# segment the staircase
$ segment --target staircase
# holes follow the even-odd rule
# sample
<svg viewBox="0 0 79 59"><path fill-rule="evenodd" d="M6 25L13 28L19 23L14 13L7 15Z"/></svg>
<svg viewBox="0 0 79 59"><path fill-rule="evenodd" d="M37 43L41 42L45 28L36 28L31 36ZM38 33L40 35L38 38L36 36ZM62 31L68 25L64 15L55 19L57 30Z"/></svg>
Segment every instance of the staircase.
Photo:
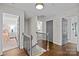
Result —
<svg viewBox="0 0 79 59"><path fill-rule="evenodd" d="M45 52L48 51L44 49L37 44L39 43L37 43L34 45L32 45L32 40L33 38L31 34L31 36L27 35L26 36L23 32L22 36L23 34L23 37L24 41L23 39L24 44L23 45L25 50L27 50L28 54L31 56L39 56Z"/></svg>

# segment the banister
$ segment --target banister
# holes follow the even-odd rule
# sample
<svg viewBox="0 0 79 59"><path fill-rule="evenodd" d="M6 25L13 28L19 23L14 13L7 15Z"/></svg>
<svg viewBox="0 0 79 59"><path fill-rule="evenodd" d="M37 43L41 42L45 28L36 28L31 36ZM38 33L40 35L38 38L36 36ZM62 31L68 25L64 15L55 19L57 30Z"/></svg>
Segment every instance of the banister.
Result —
<svg viewBox="0 0 79 59"><path fill-rule="evenodd" d="M35 32L38 34L46 34L47 36L47 33L41 32Z"/></svg>

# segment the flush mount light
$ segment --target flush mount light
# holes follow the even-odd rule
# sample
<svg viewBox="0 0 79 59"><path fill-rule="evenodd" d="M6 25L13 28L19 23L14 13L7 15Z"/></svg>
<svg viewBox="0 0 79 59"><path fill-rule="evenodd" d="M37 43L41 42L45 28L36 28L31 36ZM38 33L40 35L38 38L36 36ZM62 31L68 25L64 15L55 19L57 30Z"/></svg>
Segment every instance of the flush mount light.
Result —
<svg viewBox="0 0 79 59"><path fill-rule="evenodd" d="M38 3L35 5L36 9L41 10L45 7L44 6L43 3Z"/></svg>

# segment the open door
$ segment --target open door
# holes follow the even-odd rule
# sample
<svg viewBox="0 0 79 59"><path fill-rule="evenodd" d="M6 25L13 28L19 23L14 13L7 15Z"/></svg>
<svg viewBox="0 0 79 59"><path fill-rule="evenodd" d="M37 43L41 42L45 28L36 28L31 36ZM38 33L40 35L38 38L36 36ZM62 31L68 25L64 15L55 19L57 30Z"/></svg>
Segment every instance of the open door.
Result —
<svg viewBox="0 0 79 59"><path fill-rule="evenodd" d="M3 24L2 29L2 38L3 36L2 43L2 49L3 47L2 51L4 51L4 52L8 50L13 49L19 47L19 42L20 38L19 40L20 36L20 32L19 34L20 30L19 25L20 27L19 23L20 25L19 21L20 22L19 16L11 14L5 13L3 13L3 19L1 20L3 20L2 24L3 22L2 26Z"/></svg>
<svg viewBox="0 0 79 59"><path fill-rule="evenodd" d="M46 33L48 33L49 41L49 42L53 42L53 20L49 20L51 21L47 21L46 24Z"/></svg>

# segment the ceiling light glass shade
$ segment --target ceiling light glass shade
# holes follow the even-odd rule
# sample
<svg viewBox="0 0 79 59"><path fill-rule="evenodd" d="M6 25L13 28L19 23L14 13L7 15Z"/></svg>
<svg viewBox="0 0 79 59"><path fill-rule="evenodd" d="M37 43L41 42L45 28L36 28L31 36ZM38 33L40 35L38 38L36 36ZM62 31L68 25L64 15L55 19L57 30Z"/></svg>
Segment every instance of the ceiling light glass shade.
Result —
<svg viewBox="0 0 79 59"><path fill-rule="evenodd" d="M37 3L36 5L36 9L40 10L44 8L44 5L41 3Z"/></svg>

